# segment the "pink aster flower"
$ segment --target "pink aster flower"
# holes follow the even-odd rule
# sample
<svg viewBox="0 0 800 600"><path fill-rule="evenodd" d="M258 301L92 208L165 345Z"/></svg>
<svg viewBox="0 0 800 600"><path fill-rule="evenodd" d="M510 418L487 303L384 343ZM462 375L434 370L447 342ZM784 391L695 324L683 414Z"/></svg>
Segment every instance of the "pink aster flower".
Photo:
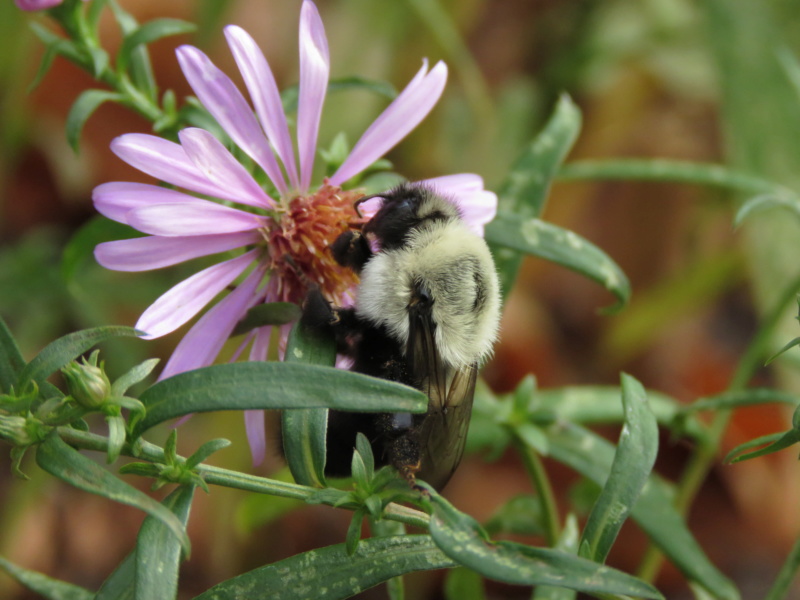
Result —
<svg viewBox="0 0 800 600"><path fill-rule="evenodd" d="M234 83L198 49L187 45L176 50L180 66L198 98L232 140L264 173L276 191L271 196L217 138L201 128L188 128L179 133L179 144L146 134L127 134L115 139L110 147L122 160L176 189L151 184L116 182L99 185L92 196L96 207L103 215L141 231L148 236L99 244L94 252L99 263L112 270L133 271L157 269L202 256L235 251L236 255L198 272L160 296L141 316L136 325L150 339L168 334L191 320L223 292L228 292L190 328L165 366L160 378L212 364L236 326L250 308L264 302L286 301L299 303L306 294L308 280L317 283L333 304L351 305L356 276L336 263L327 247L358 218L352 204L364 193L344 185L388 152L427 115L439 99L447 79L447 68L441 61L429 70L426 62L410 83L370 126L335 173L318 185L311 185L320 119L329 77L329 56L325 33L314 3L304 0L300 21L300 78L295 148L274 77L266 60L252 38L238 26L227 26L225 35L249 93L254 111ZM483 225L494 217L497 200L477 175L460 174L426 180L427 184L456 199L474 230L482 235ZM234 359L249 346L249 360L266 360L273 328L263 327L248 332ZM246 411L246 427L256 465L266 451L262 411ZM283 341L289 328L283 327L276 331Z"/></svg>

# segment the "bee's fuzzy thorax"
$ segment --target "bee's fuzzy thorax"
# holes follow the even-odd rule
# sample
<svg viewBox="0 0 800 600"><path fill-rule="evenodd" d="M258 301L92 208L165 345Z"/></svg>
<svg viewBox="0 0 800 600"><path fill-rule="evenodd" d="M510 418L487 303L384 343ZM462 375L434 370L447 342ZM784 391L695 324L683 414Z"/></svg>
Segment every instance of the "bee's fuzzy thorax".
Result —
<svg viewBox="0 0 800 600"><path fill-rule="evenodd" d="M500 304L499 287L491 255L483 239L470 232L458 217L427 221L425 226L409 233L403 246L378 253L367 263L362 272L356 307L358 316L378 326L384 326L403 347L409 336L408 305L415 285L423 284L431 293L433 300L433 319L436 324L435 337L440 356L445 363L454 368L484 363L491 355L499 324Z"/></svg>

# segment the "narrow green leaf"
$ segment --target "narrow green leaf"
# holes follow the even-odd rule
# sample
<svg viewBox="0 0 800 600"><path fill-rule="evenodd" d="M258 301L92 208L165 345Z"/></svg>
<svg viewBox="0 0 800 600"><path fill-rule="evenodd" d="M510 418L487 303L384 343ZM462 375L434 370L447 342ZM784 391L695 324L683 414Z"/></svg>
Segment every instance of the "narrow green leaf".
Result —
<svg viewBox="0 0 800 600"><path fill-rule="evenodd" d="M769 357L765 362L765 366L770 364L774 360L787 351L792 348L796 346L800 345L800 337L796 337L783 346L779 351Z"/></svg>
<svg viewBox="0 0 800 600"><path fill-rule="evenodd" d="M719 164L661 159L615 159L598 161L594 160L575 161L563 166L557 174L557 179L569 181L593 179L610 179L637 180L694 184L728 189L748 194L775 194L783 196L796 196L792 190L767 179L750 174L741 172Z"/></svg>
<svg viewBox="0 0 800 600"><path fill-rule="evenodd" d="M143 24L126 35L117 55L117 68L121 73L126 70L131 60L134 51L140 47L166 37L194 32L197 26L192 23L178 19L166 18L159 18Z"/></svg>
<svg viewBox="0 0 800 600"><path fill-rule="evenodd" d="M101 80L109 64L110 59L108 54L102 47L90 47L88 50L90 56L92 67L92 74L96 80Z"/></svg>
<svg viewBox="0 0 800 600"><path fill-rule="evenodd" d="M726 392L715 396L700 398L691 404L683 407L682 413L690 413L707 410L723 410L748 406L775 403L785 404L795 406L800 405L800 396L780 390L768 388L753 388L740 391Z"/></svg>
<svg viewBox="0 0 800 600"><path fill-rule="evenodd" d="M29 25L34 33L47 48L53 48L58 54L63 56L72 62L79 64L83 63L83 56L80 50L76 44L56 34L38 22L32 20Z"/></svg>
<svg viewBox="0 0 800 600"><path fill-rule="evenodd" d="M782 600L790 598L792 583L800 567L800 538L795 542L764 600Z"/></svg>
<svg viewBox="0 0 800 600"><path fill-rule="evenodd" d="M138 89L151 100L155 102L157 95L157 89L148 51L145 46L139 45L131 50L129 59L130 69L130 75L134 85ZM137 21L133 15L123 10L117 2L112 2L110 6L124 36L133 35L140 27Z"/></svg>
<svg viewBox="0 0 800 600"><path fill-rule="evenodd" d="M353 556L357 549L361 538L361 533L364 519L366 515L366 509L361 507L353 513L345 538L345 550L349 556Z"/></svg>
<svg viewBox="0 0 800 600"><path fill-rule="evenodd" d="M176 598L178 587L178 576L182 549L178 539L168 527L159 519L149 516L143 523L137 538L135 580L136 598L143 600L171 600ZM162 505L175 515L185 530L188 520L194 493L196 486L180 486L165 498Z"/></svg>
<svg viewBox="0 0 800 600"><path fill-rule="evenodd" d="M756 458L782 450L795 444L800 442L800 430L792 429L785 432L775 433L759 437L744 443L731 450L725 458L723 462L730 463L735 463ZM764 445L768 444L754 452L742 453L751 448Z"/></svg>
<svg viewBox="0 0 800 600"><path fill-rule="evenodd" d="M113 464L118 459L123 446L126 440L125 421L121 415L107 416L106 420L108 427L108 440L109 442L107 456L107 464Z"/></svg>
<svg viewBox="0 0 800 600"><path fill-rule="evenodd" d="M438 494L430 493L434 509L430 524L430 533L437 545L451 558L491 579L519 585L557 585L593 594L624 594L646 598L664 598L661 594L649 584L625 573L558 550L532 547L510 541L490 542L479 524L471 517L457 510Z"/></svg>
<svg viewBox="0 0 800 600"><path fill-rule="evenodd" d="M135 549L127 555L103 583L93 600L135 600L136 555Z"/></svg>
<svg viewBox="0 0 800 600"><path fill-rule="evenodd" d="M782 208L786 209L796 217L800 217L800 198L796 197L779 196L772 194L765 194L750 199L743 203L734 216L734 224L737 228L748 218L754 214L774 208Z"/></svg>
<svg viewBox="0 0 800 600"><path fill-rule="evenodd" d="M368 482L365 463L361 455L358 451L354 451L351 460L351 471L356 487L362 489L367 489Z"/></svg>
<svg viewBox="0 0 800 600"><path fill-rule="evenodd" d="M498 212L516 215L521 221L539 217L543 210L550 187L556 172L572 147L581 127L581 116L579 110L568 96L562 96L542 131L516 161L501 187L498 196ZM491 248L500 277L504 298L508 293L515 280L522 261L521 253L490 243Z"/></svg>
<svg viewBox="0 0 800 600"><path fill-rule="evenodd" d="M564 527L554 547L570 554L577 555L578 551L579 537L579 532L577 520L574 514L569 514L566 519ZM538 586L534 592L533 600L575 600L578 593L574 590L558 586Z"/></svg>
<svg viewBox="0 0 800 600"><path fill-rule="evenodd" d="M463 567L459 567L448 571L445 581L444 590L445 600L485 600L487 599L483 578L480 574L470 569Z"/></svg>
<svg viewBox="0 0 800 600"><path fill-rule="evenodd" d="M11 387L15 385L21 373L25 366L25 362L14 338L7 326L4 319L0 318L0 392L9 392Z"/></svg>
<svg viewBox="0 0 800 600"><path fill-rule="evenodd" d="M523 494L511 498L496 510L484 526L489 535L496 535L502 533L508 533L520 535L542 535L545 530L542 521L542 503L535 495Z"/></svg>
<svg viewBox="0 0 800 600"><path fill-rule="evenodd" d="M107 326L83 330L64 336L48 344L21 372L17 384L20 390L30 381L41 383L52 374L100 342L120 336L137 336L138 332L134 328L117 326Z"/></svg>
<svg viewBox="0 0 800 600"><path fill-rule="evenodd" d="M324 409L294 409L281 411L281 427L284 453L295 481L299 484L320 487L325 485L326 443L326 436L328 420L328 410ZM335 345L333 339L319 335L299 320L292 329L288 338L285 359L286 363L304 363L325 366L333 366L335 362Z"/></svg>
<svg viewBox="0 0 800 600"><path fill-rule="evenodd" d="M90 89L82 92L73 104L68 114L66 121L66 138L75 153L79 152L80 137L83 127L90 116L96 111L99 106L108 101L122 101L122 96L118 93L105 90L94 89Z"/></svg>
<svg viewBox="0 0 800 600"><path fill-rule="evenodd" d="M148 359L135 366L113 382L111 389L112 396L122 396L127 392L129 388L145 379L152 371L158 363L160 359Z"/></svg>
<svg viewBox="0 0 800 600"><path fill-rule="evenodd" d="M57 434L53 433L46 438L44 442L37 447L36 458L37 464L48 473L80 489L109 499L117 502L135 507L162 521L179 540L184 551L188 554L190 546L189 540L179 519L171 512L155 500L124 482L64 442Z"/></svg>
<svg viewBox="0 0 800 600"><path fill-rule="evenodd" d="M630 284L626 276L619 266L599 248L573 232L535 218L525 219L513 213L499 212L496 218L486 226L485 239L495 247L509 248L521 253L528 254L554 262L587 277L603 286L617 298L617 304L605 310L609 312L618 310L626 304L631 294Z"/></svg>
<svg viewBox="0 0 800 600"><path fill-rule="evenodd" d="M193 453L190 457L186 459L185 466L190 469L194 468L203 462L214 453L231 445L229 440L222 438L211 440L202 444L198 450Z"/></svg>
<svg viewBox="0 0 800 600"><path fill-rule="evenodd" d="M283 325L294 321L300 317L301 311L296 304L288 302L276 302L272 303L260 304L250 309L242 320L235 326L232 336L240 335L262 326Z"/></svg>
<svg viewBox="0 0 800 600"><path fill-rule="evenodd" d="M632 511L632 517L650 538L685 576L701 585L722 600L739 600L739 594L732 582L723 575L709 560L672 504L672 495L667 484L656 476L651 476ZM581 427L566 422L550 429L550 457L569 466L598 485L603 485L608 477L614 458L614 446L599 436Z"/></svg>
<svg viewBox="0 0 800 600"><path fill-rule="evenodd" d="M157 580L163 575L161 583L165 585L164 591L174 590L173 578L177 582L177 568L180 555L180 547L175 536L156 519L147 516L141 527L136 548L124 559L104 582L93 600L134 600L137 589L137 552L142 551L153 556L145 558L145 562L155 560L160 563L149 568L163 569L162 573L147 573L142 578ZM185 528L188 518L194 487L180 486L163 500L163 504L179 518ZM139 592L138 598L174 598L174 592L171 596L165 595L146 596ZM144 589L149 589L149 582L143 582ZM139 562L139 568L148 566Z"/></svg>
<svg viewBox="0 0 800 600"><path fill-rule="evenodd" d="M195 598L195 600L236 600L244 598L251 600L297 600L309 598L316 600L337 600L349 597L396 576L415 571L448 568L456 564L439 550L428 535L406 535L366 539L361 541L352 557L346 553L344 543L310 551L254 570L221 583Z"/></svg>
<svg viewBox="0 0 800 600"><path fill-rule="evenodd" d="M51 578L41 573L20 567L12 563L3 557L0 557L0 567L26 588L34 592L47 600L90 600L94 599L94 594L88 590L69 583Z"/></svg>
<svg viewBox="0 0 800 600"><path fill-rule="evenodd" d="M226 410L300 408L332 408L362 412L426 412L428 400L423 393L408 386L343 370L309 364L266 362L244 362L212 366L180 374L157 383L139 396L147 408L147 415L135 428L134 437L153 426L171 419L193 413Z"/></svg>
<svg viewBox="0 0 800 600"><path fill-rule="evenodd" d="M550 411L557 419L578 424L621 423L624 418L624 411L619 399L621 392L620 388L616 386L587 385L589 386L568 386L560 388L537 391L530 404L530 411ZM685 406L675 399L659 392L647 390L649 405L659 424L669 427ZM698 439L705 437L705 426L693 417L686 420L683 431Z"/></svg>
<svg viewBox="0 0 800 600"><path fill-rule="evenodd" d="M628 517L651 473L658 450L658 428L656 420L648 406L646 393L640 383L628 375L622 374L622 401L625 412L625 421L608 478L599 497L594 505L584 528L580 544L579 556L598 562L604 562L623 524Z"/></svg>
<svg viewBox="0 0 800 600"><path fill-rule="evenodd" d="M107 3L107 0L95 0L87 7L86 18L86 23L90 30L97 34L98 27L101 15Z"/></svg>

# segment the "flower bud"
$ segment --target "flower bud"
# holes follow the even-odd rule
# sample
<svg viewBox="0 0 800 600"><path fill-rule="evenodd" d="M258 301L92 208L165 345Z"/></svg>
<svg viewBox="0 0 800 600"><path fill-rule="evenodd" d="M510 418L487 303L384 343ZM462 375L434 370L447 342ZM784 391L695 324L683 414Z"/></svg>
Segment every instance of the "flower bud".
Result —
<svg viewBox="0 0 800 600"><path fill-rule="evenodd" d="M100 367L96 366L97 358L97 353L93 353L89 361L83 360L83 364L73 361L62 369L70 396L84 408L95 409L103 405L109 397L111 390L111 385L109 380L102 368L102 362Z"/></svg>
<svg viewBox="0 0 800 600"><path fill-rule="evenodd" d="M20 416L10 416L0 415L0 438L7 441L15 446L28 446L36 441L30 434L27 428L27 419Z"/></svg>

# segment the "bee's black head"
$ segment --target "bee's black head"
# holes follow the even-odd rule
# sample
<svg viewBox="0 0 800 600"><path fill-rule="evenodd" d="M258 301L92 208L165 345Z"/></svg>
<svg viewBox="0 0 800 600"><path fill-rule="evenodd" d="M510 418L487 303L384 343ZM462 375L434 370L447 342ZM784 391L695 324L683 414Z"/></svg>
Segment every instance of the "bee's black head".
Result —
<svg viewBox="0 0 800 600"><path fill-rule="evenodd" d="M364 233L372 234L376 237L383 249L402 247L409 233L429 223L460 218L459 211L452 202L435 194L430 188L419 184L405 183L379 196L384 199L381 208L363 228Z"/></svg>

